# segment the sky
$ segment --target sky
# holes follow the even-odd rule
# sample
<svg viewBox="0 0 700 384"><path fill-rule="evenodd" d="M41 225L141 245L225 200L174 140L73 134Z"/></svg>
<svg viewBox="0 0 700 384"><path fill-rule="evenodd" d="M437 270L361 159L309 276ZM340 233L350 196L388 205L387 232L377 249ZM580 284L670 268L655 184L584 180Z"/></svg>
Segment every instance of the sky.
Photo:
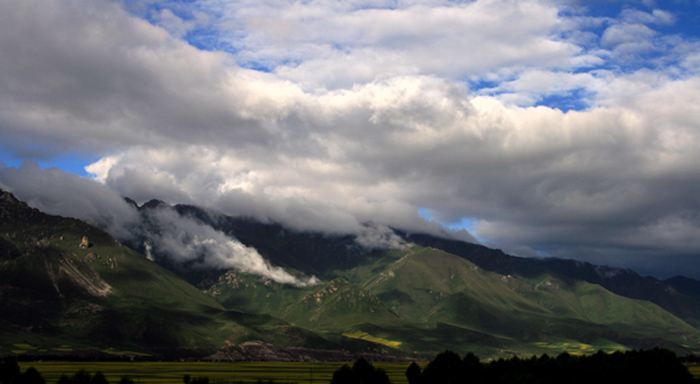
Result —
<svg viewBox="0 0 700 384"><path fill-rule="evenodd" d="M528 257L559 257L624 268L661 278L682 274L700 280L700 89L700 4L697 0L657 1L495 0L454 1L436 0L255 1L245 0L0 0L0 187L46 212L88 219L119 232L121 195L142 202L155 198L171 203L187 203L288 225L293 229L364 235L368 224L385 234L388 227L431 232L450 230L452 236Z"/></svg>

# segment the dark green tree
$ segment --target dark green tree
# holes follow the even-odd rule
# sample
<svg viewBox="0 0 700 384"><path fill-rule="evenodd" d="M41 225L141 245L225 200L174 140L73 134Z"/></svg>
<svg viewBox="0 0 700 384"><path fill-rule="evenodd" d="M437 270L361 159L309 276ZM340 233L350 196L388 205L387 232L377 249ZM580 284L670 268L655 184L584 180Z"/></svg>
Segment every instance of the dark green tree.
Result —
<svg viewBox="0 0 700 384"><path fill-rule="evenodd" d="M360 358L355 362L351 368L346 364L334 372L331 384L391 384L388 376L384 370L380 368L376 368L364 358Z"/></svg>
<svg viewBox="0 0 700 384"><path fill-rule="evenodd" d="M20 374L20 370L19 366L17 362L14 358L6 358L0 362L0 384L9 384L17 378Z"/></svg>
<svg viewBox="0 0 700 384"><path fill-rule="evenodd" d="M70 384L91 384L91 374L83 369L82 369L78 371L70 378Z"/></svg>
<svg viewBox="0 0 700 384"><path fill-rule="evenodd" d="M19 378L19 381L15 384L45 384L45 381L39 372L33 367L29 367Z"/></svg>
<svg viewBox="0 0 700 384"><path fill-rule="evenodd" d="M457 353L447 350L437 355L426 367L421 375L421 383L440 384L452 384L463 383L465 380L465 372L462 360Z"/></svg>
<svg viewBox="0 0 700 384"><path fill-rule="evenodd" d="M421 370L417 363L416 362L412 362L407 369L405 373L406 376L409 383L410 384L419 384L420 382Z"/></svg>
<svg viewBox="0 0 700 384"><path fill-rule="evenodd" d="M465 376L465 382L472 383L479 383L483 382L485 373L485 368L478 357L474 353L470 352L466 354L462 361L462 372Z"/></svg>
<svg viewBox="0 0 700 384"><path fill-rule="evenodd" d="M333 373L331 384L354 384L353 378L354 380L352 368L346 364L342 366Z"/></svg>
<svg viewBox="0 0 700 384"><path fill-rule="evenodd" d="M108 384L108 381L101 371L97 371L92 377L90 381L90 384Z"/></svg>
<svg viewBox="0 0 700 384"><path fill-rule="evenodd" d="M189 383L190 384L208 384L209 382L209 378L204 376L197 376L199 377L192 378Z"/></svg>

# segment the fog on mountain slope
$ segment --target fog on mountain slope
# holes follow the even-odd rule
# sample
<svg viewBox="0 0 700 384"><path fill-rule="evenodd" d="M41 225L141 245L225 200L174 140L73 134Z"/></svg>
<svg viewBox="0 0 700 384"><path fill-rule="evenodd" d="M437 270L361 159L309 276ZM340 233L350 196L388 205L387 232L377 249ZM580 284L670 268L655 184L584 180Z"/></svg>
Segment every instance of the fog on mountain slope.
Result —
<svg viewBox="0 0 700 384"><path fill-rule="evenodd" d="M33 163L27 162L18 169L9 167L0 168L0 187L11 192L32 206L48 213L81 219L106 231L124 242L145 241L146 252L162 252L178 263L192 262L200 267L221 269L235 268L241 271L260 275L277 282L301 286L317 284L318 280L313 276L295 276L266 260L252 247L243 244L235 238L189 218L180 216L165 203L163 209L148 210L148 217L158 230L150 230L143 225L141 214L138 209L105 185L55 169L43 170ZM370 223L358 226L359 231L355 234L357 243L366 248L397 248L405 245L402 239L386 226Z"/></svg>

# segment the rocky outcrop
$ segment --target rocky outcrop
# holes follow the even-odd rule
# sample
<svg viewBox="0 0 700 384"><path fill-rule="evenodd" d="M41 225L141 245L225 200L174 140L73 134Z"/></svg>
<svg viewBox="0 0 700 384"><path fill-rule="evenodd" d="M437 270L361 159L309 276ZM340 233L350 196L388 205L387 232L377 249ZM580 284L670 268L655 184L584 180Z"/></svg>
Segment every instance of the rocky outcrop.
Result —
<svg viewBox="0 0 700 384"><path fill-rule="evenodd" d="M56 265L52 265L46 259L44 261L47 274L54 288L60 297L63 297L60 287L61 278L65 277L74 284L86 290L90 295L97 297L104 297L111 293L112 288L99 274L96 270L86 264L79 265L68 257L63 255Z"/></svg>
<svg viewBox="0 0 700 384"><path fill-rule="evenodd" d="M86 249L91 246L90 245L90 244L87 236L83 236L83 237L79 245L80 248L82 249Z"/></svg>

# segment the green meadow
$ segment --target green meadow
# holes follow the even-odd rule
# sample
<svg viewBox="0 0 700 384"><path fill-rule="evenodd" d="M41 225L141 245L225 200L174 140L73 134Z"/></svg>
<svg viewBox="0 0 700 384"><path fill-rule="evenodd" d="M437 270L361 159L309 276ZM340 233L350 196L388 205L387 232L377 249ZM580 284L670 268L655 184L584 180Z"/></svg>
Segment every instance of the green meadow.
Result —
<svg viewBox="0 0 700 384"><path fill-rule="evenodd" d="M33 365L39 372L48 384L56 383L62 374L70 375L82 369L92 374L100 370L110 382L114 384L118 383L121 377L126 375L133 379L135 383L146 384L171 384L183 382L183 376L187 374L191 377L207 376L212 384L221 383L256 383L261 379L264 383L272 379L276 384L285 383L326 383L330 382L333 372L346 363L261 362L210 363L206 362L22 362L20 366L23 371ZM394 384L407 384L405 372L410 362L400 363L373 363L374 366L385 370Z"/></svg>

